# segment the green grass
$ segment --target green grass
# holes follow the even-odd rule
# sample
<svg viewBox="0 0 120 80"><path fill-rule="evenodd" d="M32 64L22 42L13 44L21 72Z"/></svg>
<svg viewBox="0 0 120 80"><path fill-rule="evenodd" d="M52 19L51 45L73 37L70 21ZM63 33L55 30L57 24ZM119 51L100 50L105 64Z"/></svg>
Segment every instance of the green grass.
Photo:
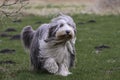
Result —
<svg viewBox="0 0 120 80"><path fill-rule="evenodd" d="M86 14L84 15L80 14L82 15L74 15L72 16L74 19L76 23L77 27L77 33L76 50L77 54L76 55L77 58L76 63L76 67L70 70L73 74L66 77L65 77L38 72L40 73L38 73L30 71L29 54L26 53L22 45L20 40L9 40L9 38L1 38L0 36L0 50L6 48L14 49L17 51L13 54L0 54L0 61L7 60L11 60L16 62L16 64L0 64L0 80L119 80L120 78L120 16L115 16L111 15L107 16L87 15ZM32 25L35 30L40 24L35 24L35 22L40 21L41 21L41 25L43 23L47 23L54 17L52 16L43 17L35 16L30 15L32 16L27 16L23 18L21 23L13 23L9 21L8 21L7 25L2 25L4 26L0 27L0 33L2 33L5 29L9 27L13 27L17 29L17 32L8 33L11 34L20 34L21 31L24 26L28 25ZM103 44L111 47L110 49L106 49L102 50L99 54L96 54L95 51L94 47L96 46L103 45ZM88 20L96 20L96 23L87 23ZM79 24L80 22L84 22L86 24Z"/></svg>

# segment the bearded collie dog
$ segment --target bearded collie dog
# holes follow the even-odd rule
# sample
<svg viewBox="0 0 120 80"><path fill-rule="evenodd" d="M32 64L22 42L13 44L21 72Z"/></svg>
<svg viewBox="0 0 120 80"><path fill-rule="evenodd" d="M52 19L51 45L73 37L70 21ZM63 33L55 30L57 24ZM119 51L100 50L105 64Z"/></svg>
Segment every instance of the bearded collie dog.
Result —
<svg viewBox="0 0 120 80"><path fill-rule="evenodd" d="M49 24L42 24L38 29L34 30L33 30L31 26L27 26L23 28L21 35L21 38L23 43L26 49L27 48L29 50L30 54L30 58L32 69L36 71L37 69L37 71L41 70L45 70L50 73L59 75L66 76L72 73L68 71L70 70L69 69L74 66L75 62L75 50L76 32L76 25L72 18L70 16L62 14L57 17L52 19Z"/></svg>

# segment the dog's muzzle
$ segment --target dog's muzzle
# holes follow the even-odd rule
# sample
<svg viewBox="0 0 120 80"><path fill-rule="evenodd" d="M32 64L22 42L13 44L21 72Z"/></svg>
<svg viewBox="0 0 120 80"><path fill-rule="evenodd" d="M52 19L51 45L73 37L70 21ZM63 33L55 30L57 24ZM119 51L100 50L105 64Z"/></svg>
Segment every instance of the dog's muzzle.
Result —
<svg viewBox="0 0 120 80"><path fill-rule="evenodd" d="M63 34L57 36L57 39L62 40L69 40L73 38L72 32L69 30L67 30L63 32Z"/></svg>

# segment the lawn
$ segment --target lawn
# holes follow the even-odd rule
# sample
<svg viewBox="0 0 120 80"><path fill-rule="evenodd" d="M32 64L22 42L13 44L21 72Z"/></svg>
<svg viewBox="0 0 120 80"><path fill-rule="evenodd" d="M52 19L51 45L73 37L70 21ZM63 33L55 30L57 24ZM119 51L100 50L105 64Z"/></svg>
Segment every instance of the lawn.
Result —
<svg viewBox="0 0 120 80"><path fill-rule="evenodd" d="M77 26L77 32L76 51L76 67L70 70L72 73L73 74L66 77L64 77L56 75L46 74L48 73L34 72L30 71L30 65L29 58L29 54L27 54L22 45L20 40L10 40L10 37L0 37L0 50L7 48L10 49L15 49L15 52L10 54L6 54L0 53L0 80L119 80L120 78L120 16L108 15L110 16L104 16L80 14L74 14L76 15L72 15L73 19L74 19ZM37 16L29 15L31 16L27 16L21 19L21 22L12 22L8 20L7 23L7 24L0 26L0 34L4 32L7 28L11 27L16 29L18 31L14 32L5 32L8 33L10 35L20 34L21 31L24 26L29 25L33 26L34 29L37 29L38 26L44 23L48 23L54 16L47 16L45 17L41 16ZM108 47L110 48L103 47L100 50L100 52L96 52L96 48L94 47L100 47L103 45ZM9 61L9 63L5 63L5 61Z"/></svg>

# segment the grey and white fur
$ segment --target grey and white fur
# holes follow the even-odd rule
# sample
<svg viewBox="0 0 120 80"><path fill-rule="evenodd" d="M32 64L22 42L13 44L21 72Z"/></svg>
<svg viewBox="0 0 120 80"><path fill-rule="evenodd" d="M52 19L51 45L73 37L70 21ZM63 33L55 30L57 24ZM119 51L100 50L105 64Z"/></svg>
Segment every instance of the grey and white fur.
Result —
<svg viewBox="0 0 120 80"><path fill-rule="evenodd" d="M33 69L33 70L37 71L41 70L45 70L49 72L50 73L59 75L66 76L72 73L70 71L69 73L69 68L73 67L75 63L75 48L76 34L76 27L75 23L71 17L67 15L61 14L61 15L51 20L51 22L47 24L42 24L37 30L33 30L31 26L28 26L24 27L21 34L21 38L23 43L25 47L25 48L29 49L30 53L30 57L31 65Z"/></svg>

